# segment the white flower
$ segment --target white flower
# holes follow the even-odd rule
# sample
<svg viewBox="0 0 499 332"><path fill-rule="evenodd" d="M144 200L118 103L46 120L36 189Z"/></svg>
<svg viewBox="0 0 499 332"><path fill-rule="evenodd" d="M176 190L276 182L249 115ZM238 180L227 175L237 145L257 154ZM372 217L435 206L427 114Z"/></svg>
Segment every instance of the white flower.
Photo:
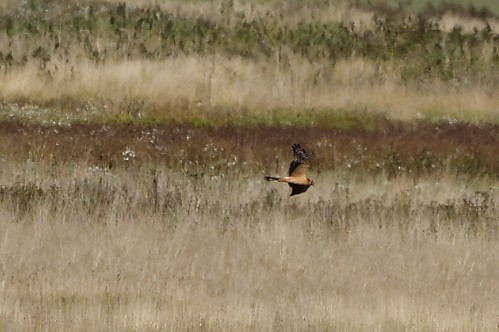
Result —
<svg viewBox="0 0 499 332"><path fill-rule="evenodd" d="M134 159L136 155L134 151L129 149L128 146L125 151L122 152L123 159L126 161L128 161Z"/></svg>

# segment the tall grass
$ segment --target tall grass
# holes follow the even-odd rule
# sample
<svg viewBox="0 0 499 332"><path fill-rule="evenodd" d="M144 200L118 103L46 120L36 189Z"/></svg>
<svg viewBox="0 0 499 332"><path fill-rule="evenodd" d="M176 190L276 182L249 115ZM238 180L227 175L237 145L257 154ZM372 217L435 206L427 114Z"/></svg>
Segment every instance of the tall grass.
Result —
<svg viewBox="0 0 499 332"><path fill-rule="evenodd" d="M499 15L499 4L485 0L432 0L428 1L416 0L410 0L403 2L391 0L373 1L358 0L356 1L332 0L327 1L319 0L298 1L260 0L242 0L240 1L212 1L220 7L231 3L237 9L241 10L246 7L258 9L266 7L272 9L276 8L298 12L303 11L305 12L311 9L317 9L317 13L320 18L319 12L333 8L352 8L356 9L363 8L371 11L376 10L380 13L390 11L399 11L407 13L427 13L445 11L455 11L463 15L475 16ZM110 2L125 3L132 6L147 6L156 5L157 3L151 0L127 0L123 1L113 0L107 0ZM192 0L180 3L170 2L166 4L160 2L160 6L168 6L172 3L179 8L183 4L193 7L206 5L207 2L202 0Z"/></svg>
<svg viewBox="0 0 499 332"><path fill-rule="evenodd" d="M320 122L330 113L381 114L396 120L430 119L477 122L485 121L496 122L498 51L498 41L494 18L463 26L451 15L443 18L395 16L376 16L353 8L329 6L330 15L315 6L270 10L267 4L232 3L171 4L158 7L92 2L68 5L57 3L27 3L0 17L0 95L7 113L19 103L59 108L72 119L80 120L73 110L71 101L92 103L103 119L110 113L133 113L159 120L189 121L203 114L216 114L204 118L216 118L243 123L272 123L269 112L279 110L288 115L292 124L301 124L292 119L306 111L309 124ZM335 10L351 14L333 14Z"/></svg>
<svg viewBox="0 0 499 332"><path fill-rule="evenodd" d="M19 113L16 104L44 105L52 109L51 113L74 120L108 119L118 116L132 115L156 121L186 121L205 116L209 122L230 123L234 121L264 123L287 121L291 124L313 124L340 112L349 113L353 116L364 114L375 116L382 113L391 120L418 120L425 119L475 122L498 122L496 84L485 81L464 82L452 85L437 79L423 82L402 82L401 78L389 68L381 68L373 61L358 59L340 61L333 65L326 62L311 63L299 57L288 55L284 63L279 61L251 60L238 57L210 56L188 56L150 62L142 60L113 62L109 61L104 66L81 60L78 66L56 62L49 67L50 77L40 74L37 65L29 65L9 71L0 82L0 98L6 103L3 107L5 113L21 118L28 116L36 118L36 114ZM93 112L77 112L72 101L87 101L93 104ZM268 115L279 109L283 115L274 120Z"/></svg>
<svg viewBox="0 0 499 332"><path fill-rule="evenodd" d="M499 304L498 233L496 219L499 209L496 190L476 195L477 188L486 188L490 184L479 179L462 182L450 176L434 181L430 178L415 182L409 178L387 179L382 176L356 179L338 171L312 175L317 185L304 195L289 199L288 188L270 184L251 176L235 173L223 176L188 177L160 167L150 171L120 168L106 174L90 169L57 165L8 163L1 172L0 217L2 281L0 285L2 326L10 330L165 330L274 330L278 329L395 331L412 329L432 331L487 331L496 327Z"/></svg>
<svg viewBox="0 0 499 332"><path fill-rule="evenodd" d="M489 13L442 11L437 8L430 17L413 18L379 3L363 6L266 2L170 2L156 5L140 0L123 3L39 1L0 3L0 146L0 328L8 331L159 330L257 331L292 330L395 331L492 331L499 324L499 229L497 76L498 53L496 19ZM313 167L310 174L316 185L299 197L289 197L288 186L263 181L263 174L285 174L290 157L289 144L298 141L308 149ZM456 16L463 27L455 27Z"/></svg>

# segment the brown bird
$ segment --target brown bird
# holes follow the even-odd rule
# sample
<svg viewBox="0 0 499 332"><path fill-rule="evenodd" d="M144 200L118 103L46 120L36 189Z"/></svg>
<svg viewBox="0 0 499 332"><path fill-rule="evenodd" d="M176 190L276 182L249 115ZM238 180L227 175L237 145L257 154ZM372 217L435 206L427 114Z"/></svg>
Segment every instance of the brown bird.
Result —
<svg viewBox="0 0 499 332"><path fill-rule="evenodd" d="M294 158L290 165L289 170L289 176L285 177L279 177L265 176L264 178L268 181L286 182L292 189L291 196L299 194L305 192L310 186L314 185L314 182L306 176L305 172L310 166L309 160L304 149L298 144L292 144Z"/></svg>

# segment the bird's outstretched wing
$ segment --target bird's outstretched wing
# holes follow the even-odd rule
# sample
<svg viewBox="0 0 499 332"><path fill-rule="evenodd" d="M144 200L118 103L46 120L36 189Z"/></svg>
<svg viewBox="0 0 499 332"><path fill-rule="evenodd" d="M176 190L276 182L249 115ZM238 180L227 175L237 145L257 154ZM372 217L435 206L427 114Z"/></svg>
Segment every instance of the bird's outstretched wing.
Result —
<svg viewBox="0 0 499 332"><path fill-rule="evenodd" d="M305 150L298 144L293 144L292 147L294 156L293 160L290 165L289 170L289 176L296 177L300 177L305 176L306 170L310 167L310 163L307 155Z"/></svg>
<svg viewBox="0 0 499 332"><path fill-rule="evenodd" d="M292 196L300 194L305 192L311 186L307 185L301 185L297 184L289 183L289 185L292 189L292 192L290 196Z"/></svg>

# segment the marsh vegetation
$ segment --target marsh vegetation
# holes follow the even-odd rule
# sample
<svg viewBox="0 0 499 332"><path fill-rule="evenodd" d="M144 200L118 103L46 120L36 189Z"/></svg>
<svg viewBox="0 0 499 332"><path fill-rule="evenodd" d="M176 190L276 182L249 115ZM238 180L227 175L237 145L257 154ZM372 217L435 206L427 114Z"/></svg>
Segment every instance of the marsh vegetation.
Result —
<svg viewBox="0 0 499 332"><path fill-rule="evenodd" d="M213 124L256 123L268 125L294 125L333 123L338 112L361 118L380 115L397 120L443 120L497 123L499 55L499 21L495 15L455 17L454 11L434 11L419 15L396 11L383 12L378 6L369 9L311 2L310 6L294 6L271 2L264 4L223 2L176 3L156 7L146 2L106 4L96 1L70 3L56 2L29 2L0 14L0 69L3 75L0 87L4 113L16 113L16 105L49 107L52 117L66 117L76 121L121 119L126 120L200 122ZM88 107L77 107L83 101Z"/></svg>
<svg viewBox="0 0 499 332"><path fill-rule="evenodd" d="M212 331L328 330L351 331L492 331L499 324L499 144L498 89L499 65L498 8L478 3L472 9L458 1L423 5L416 1L399 8L390 2L348 4L344 2L219 1L170 2L158 5L145 0L131 0L123 2L6 1L0 20L0 327L10 331L41 330L189 330ZM263 174L285 174L291 158L291 144L297 142L307 149L312 165L311 176L316 184L305 194L290 198L288 188L264 182Z"/></svg>

